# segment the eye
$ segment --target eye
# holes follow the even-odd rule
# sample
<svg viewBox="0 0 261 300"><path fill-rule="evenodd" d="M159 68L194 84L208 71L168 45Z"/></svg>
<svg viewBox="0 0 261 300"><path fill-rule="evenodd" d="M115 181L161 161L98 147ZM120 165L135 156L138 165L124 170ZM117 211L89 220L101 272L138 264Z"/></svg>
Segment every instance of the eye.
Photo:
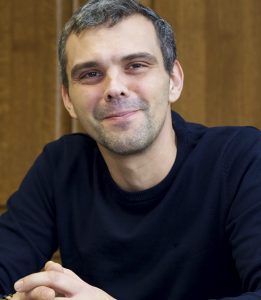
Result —
<svg viewBox="0 0 261 300"><path fill-rule="evenodd" d="M135 70L133 71L138 70L145 68L146 68L146 67L145 63L132 63L128 65L128 69L131 70Z"/></svg>
<svg viewBox="0 0 261 300"><path fill-rule="evenodd" d="M100 71L92 70L94 71L83 72L83 73L79 75L79 78L80 80L85 79L90 79L100 77L102 76L102 73Z"/></svg>
<svg viewBox="0 0 261 300"><path fill-rule="evenodd" d="M75 80L82 84L94 84L98 83L102 80L103 76L103 72L102 72L99 70L86 70L79 73Z"/></svg>
<svg viewBox="0 0 261 300"><path fill-rule="evenodd" d="M135 69L141 68L146 66L145 65L141 63L135 63L131 65L130 68Z"/></svg>

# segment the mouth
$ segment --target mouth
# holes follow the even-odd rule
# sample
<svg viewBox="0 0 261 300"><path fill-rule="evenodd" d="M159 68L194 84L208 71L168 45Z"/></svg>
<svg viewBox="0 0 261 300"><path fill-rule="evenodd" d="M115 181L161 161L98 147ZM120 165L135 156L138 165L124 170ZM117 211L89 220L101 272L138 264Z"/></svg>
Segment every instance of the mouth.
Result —
<svg viewBox="0 0 261 300"><path fill-rule="evenodd" d="M134 109L136 110L126 111L114 112L109 114L104 117L104 120L109 120L107 119L114 120L121 120L126 119L137 113L140 110L138 109Z"/></svg>

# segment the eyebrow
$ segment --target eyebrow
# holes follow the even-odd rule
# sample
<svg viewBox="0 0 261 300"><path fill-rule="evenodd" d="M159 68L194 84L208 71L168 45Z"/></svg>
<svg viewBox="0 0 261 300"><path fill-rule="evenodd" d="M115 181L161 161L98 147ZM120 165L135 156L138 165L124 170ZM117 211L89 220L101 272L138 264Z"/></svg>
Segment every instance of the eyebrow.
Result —
<svg viewBox="0 0 261 300"><path fill-rule="evenodd" d="M137 59L144 59L148 61L152 64L156 64L158 62L155 56L151 55L150 53L144 52L139 52L133 54L127 55L121 58L121 61L125 62L127 61L131 61ZM71 76L72 78L76 78L78 73L83 69L99 67L99 63L95 61L87 61L89 62L85 62L74 65L71 71Z"/></svg>
<svg viewBox="0 0 261 300"><path fill-rule="evenodd" d="M125 56L122 59L122 61L129 61L137 59L143 59L147 60L151 63L157 63L157 61L156 57L149 53L145 52L138 52L140 53L136 53Z"/></svg>
<svg viewBox="0 0 261 300"><path fill-rule="evenodd" d="M71 77L73 78L77 77L78 72L82 70L82 69L93 68L98 66L98 63L94 61L88 61L90 62L86 62L77 64L74 66L73 67L71 71Z"/></svg>

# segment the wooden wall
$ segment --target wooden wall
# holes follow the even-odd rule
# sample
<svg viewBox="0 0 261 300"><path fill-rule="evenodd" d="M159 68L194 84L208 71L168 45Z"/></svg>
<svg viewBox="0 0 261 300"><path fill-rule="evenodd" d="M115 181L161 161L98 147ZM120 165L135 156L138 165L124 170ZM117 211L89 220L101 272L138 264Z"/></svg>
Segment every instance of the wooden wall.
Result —
<svg viewBox="0 0 261 300"><path fill-rule="evenodd" d="M174 108L190 120L210 125L235 124L241 125L250 124L261 128L261 103L260 99L261 73L261 17L261 0L148 0L143 2L156 10L172 24L176 31L178 50L178 57L184 69L185 75L185 83L183 95ZM84 1L80 0L0 0L0 26L1 30L0 67L0 209L3 210L8 196L15 190L29 167L45 143L58 137L64 133L77 130L78 125L70 120L61 105L58 73L56 59L56 41L62 26L71 13Z"/></svg>
<svg viewBox="0 0 261 300"><path fill-rule="evenodd" d="M261 36L260 32L261 24L261 1L257 0L159 0L154 2L154 8L168 19L176 31L178 50L178 57L184 69L185 77L184 93L175 108L189 119L210 125L231 124L245 125L251 124L261 128L261 102L259 88L261 81Z"/></svg>

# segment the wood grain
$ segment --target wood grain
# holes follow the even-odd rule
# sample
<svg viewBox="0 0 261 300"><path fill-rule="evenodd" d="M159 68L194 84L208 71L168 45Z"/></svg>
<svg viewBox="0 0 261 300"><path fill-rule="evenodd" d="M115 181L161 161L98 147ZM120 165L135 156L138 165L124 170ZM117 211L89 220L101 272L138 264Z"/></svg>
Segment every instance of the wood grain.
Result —
<svg viewBox="0 0 261 300"><path fill-rule="evenodd" d="M68 129L64 124L62 110L57 114L57 108L61 105L56 102L61 100L59 95L56 48L57 34L57 3L52 0L46 0L40 3L33 0L11 0L9 1L0 1L0 25L4 33L1 39L0 55L1 61L0 84L0 116L1 120L0 133L0 203L4 203L8 197L16 188L37 155L46 143Z"/></svg>
<svg viewBox="0 0 261 300"><path fill-rule="evenodd" d="M172 107L183 114L187 119L212 125L222 125L226 124L243 125L251 124L261 129L261 103L259 97L259 84L261 80L260 66L261 62L260 52L261 46L261 36L258 31L261 26L260 14L261 10L261 2L257 0L204 0L165 0L155 2L154 8L174 26L176 32L178 49L178 57L184 69L185 77L184 90L181 99Z"/></svg>
<svg viewBox="0 0 261 300"><path fill-rule="evenodd" d="M260 15L261 11L261 2L257 0L232 0L228 1L221 1L222 5L216 5L216 1L207 1L207 10L212 12L211 16L207 13L206 18L208 26L208 36L206 46L206 59L208 63L206 65L206 94L211 101L206 101L206 109L207 113L206 117L207 123L212 124L226 123L231 124L249 125L251 124L261 128L261 105L259 93L259 87L261 80L261 74L260 70L261 64L260 52L261 46L261 37L259 29L261 25Z"/></svg>

